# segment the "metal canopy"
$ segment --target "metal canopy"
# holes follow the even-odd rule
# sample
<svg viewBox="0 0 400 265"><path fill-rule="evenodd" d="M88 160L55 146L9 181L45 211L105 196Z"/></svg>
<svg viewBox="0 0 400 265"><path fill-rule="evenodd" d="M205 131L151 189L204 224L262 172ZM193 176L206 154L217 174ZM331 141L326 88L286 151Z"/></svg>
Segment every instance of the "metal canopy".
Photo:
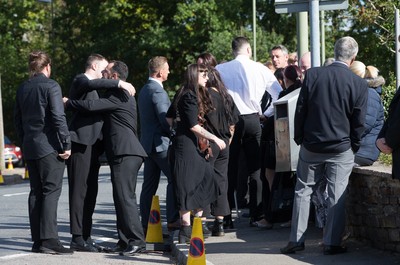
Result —
<svg viewBox="0 0 400 265"><path fill-rule="evenodd" d="M275 12L279 14L286 13L293 13L300 12L309 11L309 6L310 4L308 0L275 0ZM347 9L348 7L348 0L319 0L319 10L332 10Z"/></svg>

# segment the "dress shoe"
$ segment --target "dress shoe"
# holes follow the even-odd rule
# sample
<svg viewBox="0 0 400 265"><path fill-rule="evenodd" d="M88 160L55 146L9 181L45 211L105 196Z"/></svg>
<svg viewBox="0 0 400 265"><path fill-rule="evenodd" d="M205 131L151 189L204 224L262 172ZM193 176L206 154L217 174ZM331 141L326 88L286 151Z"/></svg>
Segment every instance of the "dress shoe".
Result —
<svg viewBox="0 0 400 265"><path fill-rule="evenodd" d="M285 247L280 249L281 253L284 254L292 254L296 252L297 251L301 251L305 249L305 245L304 242L289 242L287 246Z"/></svg>
<svg viewBox="0 0 400 265"><path fill-rule="evenodd" d="M211 232L212 230L212 236L224 236L224 234L223 221L221 220L215 219L214 222L213 226Z"/></svg>
<svg viewBox="0 0 400 265"><path fill-rule="evenodd" d="M323 254L326 255L332 255L339 254L347 252L347 247L341 246L334 246L330 245L332 246L325 246L324 249Z"/></svg>
<svg viewBox="0 0 400 265"><path fill-rule="evenodd" d="M120 255L127 256L133 256L137 254L142 253L145 251L145 247L141 246L132 245L128 245L128 246L124 251L120 252Z"/></svg>
<svg viewBox="0 0 400 265"><path fill-rule="evenodd" d="M261 220L265 218L262 216L259 217L250 217L249 220L249 225L252 227L257 227L256 221L257 222Z"/></svg>
<svg viewBox="0 0 400 265"><path fill-rule="evenodd" d="M64 247L59 240L55 239L48 239L42 241L42 244L39 249L41 253L50 254L66 255L70 255L73 254L73 250L69 249Z"/></svg>
<svg viewBox="0 0 400 265"><path fill-rule="evenodd" d="M234 229L234 226L231 215L228 215L224 217L224 221L223 228L226 229Z"/></svg>
<svg viewBox="0 0 400 265"><path fill-rule="evenodd" d="M34 253L38 253L42 252L40 250L41 245L41 241L40 240L38 241L34 241L33 245L32 246L32 250L30 250Z"/></svg>
<svg viewBox="0 0 400 265"><path fill-rule="evenodd" d="M113 247L109 248L105 248L103 251L103 252L108 253L119 253L123 252L126 248L126 246L122 246L117 244Z"/></svg>
<svg viewBox="0 0 400 265"><path fill-rule="evenodd" d="M254 222L253 225L256 227L263 229L271 229L273 228L273 224L269 223L267 220L263 219L262 220Z"/></svg>
<svg viewBox="0 0 400 265"><path fill-rule="evenodd" d="M279 226L282 228L290 228L291 226L291 219L290 221L283 223Z"/></svg>
<svg viewBox="0 0 400 265"><path fill-rule="evenodd" d="M85 241L88 245L92 246L96 249L97 249L98 252L103 252L104 249L106 249L102 246L101 246L93 241L91 237L88 237Z"/></svg>
<svg viewBox="0 0 400 265"><path fill-rule="evenodd" d="M70 249L75 250L73 251L88 252L99 252L96 247L91 244L89 244L81 238L79 239L72 239L70 243Z"/></svg>
<svg viewBox="0 0 400 265"><path fill-rule="evenodd" d="M112 247L110 247L104 248L103 252L110 253L120 253L124 251L127 247L127 245L124 241L120 240Z"/></svg>
<svg viewBox="0 0 400 265"><path fill-rule="evenodd" d="M202 230L204 239L210 237L212 233L211 232L208 227L207 228L206 222L202 222Z"/></svg>

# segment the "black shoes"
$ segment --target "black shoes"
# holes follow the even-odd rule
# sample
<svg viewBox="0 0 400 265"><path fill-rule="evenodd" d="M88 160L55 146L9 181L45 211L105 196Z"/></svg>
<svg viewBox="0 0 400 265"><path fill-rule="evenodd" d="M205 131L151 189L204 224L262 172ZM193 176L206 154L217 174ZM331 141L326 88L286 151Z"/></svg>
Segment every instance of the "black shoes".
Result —
<svg viewBox="0 0 400 265"><path fill-rule="evenodd" d="M51 254L65 255L69 255L73 254L73 250L69 249L64 247L59 240L55 239L46 239L48 240L43 240L39 250L40 253Z"/></svg>
<svg viewBox="0 0 400 265"><path fill-rule="evenodd" d="M41 241L34 241L34 242L32 246L32 250L30 250L34 253L38 253L42 252L40 250L41 245Z"/></svg>
<svg viewBox="0 0 400 265"><path fill-rule="evenodd" d="M305 249L305 245L304 242L289 242L287 246L285 247L280 249L281 253L284 254L292 254L296 252L297 251L301 251Z"/></svg>
<svg viewBox="0 0 400 265"><path fill-rule="evenodd" d="M330 245L332 246L325 246L324 249L323 254L326 255L332 255L339 254L347 252L347 247L341 246L334 246Z"/></svg>
<svg viewBox="0 0 400 265"><path fill-rule="evenodd" d="M184 243L190 243L192 231L192 227L190 226L181 226L180 230L179 231L179 243L183 244Z"/></svg>
<svg viewBox="0 0 400 265"><path fill-rule="evenodd" d="M127 256L133 256L137 254L142 253L145 251L145 247L141 246L132 245L128 245L128 246L124 251L120 252L120 255Z"/></svg>
<svg viewBox="0 0 400 265"><path fill-rule="evenodd" d="M92 246L97 249L98 252L103 252L105 248L102 246L101 246L93 241L91 237L88 237L85 241L87 244Z"/></svg>
<svg viewBox="0 0 400 265"><path fill-rule="evenodd" d="M226 215L228 216L224 216L224 221L223 228L226 229L234 229L234 225L232 220L232 216L230 215Z"/></svg>
<svg viewBox="0 0 400 265"><path fill-rule="evenodd" d="M207 238L212 234L208 227L207 228L206 222L202 222L202 230L204 239Z"/></svg>
<svg viewBox="0 0 400 265"><path fill-rule="evenodd" d="M214 222L212 229L212 236L224 236L224 230L223 223L222 219L220 222L218 219L215 219Z"/></svg>
<svg viewBox="0 0 400 265"><path fill-rule="evenodd" d="M119 240L115 246L110 248L105 248L103 251L107 253L120 253L124 251L127 247L126 243L125 243L121 240Z"/></svg>
<svg viewBox="0 0 400 265"><path fill-rule="evenodd" d="M97 245L90 239L92 238L88 238L91 240L87 241L83 240L83 238L82 237L72 238L70 245L70 249L75 250L73 251L88 252L99 252L95 245Z"/></svg>

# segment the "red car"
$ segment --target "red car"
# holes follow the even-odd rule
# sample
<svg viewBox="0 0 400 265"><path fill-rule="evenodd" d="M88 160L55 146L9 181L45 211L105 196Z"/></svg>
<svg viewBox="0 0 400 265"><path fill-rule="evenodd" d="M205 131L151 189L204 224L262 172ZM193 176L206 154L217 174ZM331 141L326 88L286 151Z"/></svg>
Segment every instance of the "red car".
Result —
<svg viewBox="0 0 400 265"><path fill-rule="evenodd" d="M13 165L17 167L23 167L24 165L24 161L23 161L21 148L12 143L8 137L6 136L4 136L4 157L6 165L8 165L9 159L10 158L11 158Z"/></svg>

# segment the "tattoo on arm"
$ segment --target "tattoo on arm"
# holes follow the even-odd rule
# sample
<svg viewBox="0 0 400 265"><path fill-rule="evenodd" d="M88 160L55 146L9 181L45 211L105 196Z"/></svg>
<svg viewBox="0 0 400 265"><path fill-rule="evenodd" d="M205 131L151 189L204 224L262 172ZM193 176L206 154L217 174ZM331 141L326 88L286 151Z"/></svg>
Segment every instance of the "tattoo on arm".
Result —
<svg viewBox="0 0 400 265"><path fill-rule="evenodd" d="M200 134L205 138L211 141L214 141L213 138L214 135L210 133L202 127L201 126Z"/></svg>

